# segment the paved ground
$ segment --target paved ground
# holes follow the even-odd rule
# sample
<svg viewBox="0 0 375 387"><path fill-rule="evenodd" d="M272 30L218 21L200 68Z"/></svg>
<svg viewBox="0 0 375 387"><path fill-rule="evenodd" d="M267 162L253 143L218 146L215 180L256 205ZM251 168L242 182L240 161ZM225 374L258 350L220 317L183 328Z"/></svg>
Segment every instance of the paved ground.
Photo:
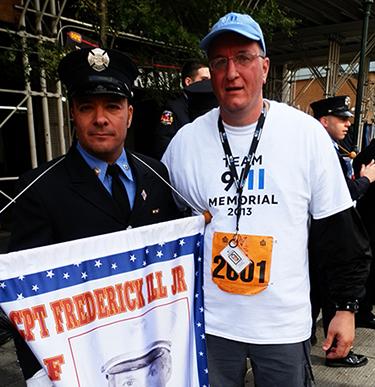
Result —
<svg viewBox="0 0 375 387"><path fill-rule="evenodd" d="M364 354L370 359L366 366L355 369L339 368L337 369L324 366L324 355L321 346L323 333L321 327L318 327L318 344L312 350L312 356L313 370L317 387L375 387L375 330L358 328L355 346L355 351L359 353ZM12 342L9 342L0 347L0 387L23 387L25 386L18 368ZM249 371L246 384L246 387L253 387L251 371ZM182 386L172 386L175 387L184 387Z"/></svg>

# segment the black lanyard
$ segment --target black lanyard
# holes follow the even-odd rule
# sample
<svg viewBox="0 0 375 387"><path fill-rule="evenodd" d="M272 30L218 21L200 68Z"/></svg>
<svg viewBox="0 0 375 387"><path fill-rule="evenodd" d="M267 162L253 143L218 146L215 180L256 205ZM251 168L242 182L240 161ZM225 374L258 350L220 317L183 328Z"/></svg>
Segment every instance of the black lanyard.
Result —
<svg viewBox="0 0 375 387"><path fill-rule="evenodd" d="M230 242L231 247L235 247L237 244L237 240L239 229L239 223L241 215L242 196L244 185L250 170L261 135L266 116L266 109L264 105L262 111L258 119L251 144L247 155L244 160L245 165L242 169L240 177L238 176L233 157L224 127L220 115L218 119L218 126L220 138L226 158L231 176L233 178L238 196L237 207L235 211L236 219L236 232L234 238Z"/></svg>

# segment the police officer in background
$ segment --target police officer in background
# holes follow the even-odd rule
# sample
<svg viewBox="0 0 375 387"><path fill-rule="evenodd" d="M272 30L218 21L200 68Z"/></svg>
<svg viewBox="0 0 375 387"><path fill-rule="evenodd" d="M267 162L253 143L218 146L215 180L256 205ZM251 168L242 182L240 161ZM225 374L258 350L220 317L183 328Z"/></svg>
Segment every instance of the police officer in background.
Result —
<svg viewBox="0 0 375 387"><path fill-rule="evenodd" d="M330 136L337 152L342 170L353 201L360 199L366 192L369 188L371 183L375 180L375 165L373 160L366 165L362 166L357 178L353 179L351 168L340 153L338 142L343 140L346 136L351 124L350 120L353 116L350 110L350 98L344 95L332 97L314 102L310 105L313 111L314 117L319 120ZM327 285L321 278L320 274L316 272L312 266L310 270L311 278L311 294L313 323L312 342L316 341L315 334L315 326L316 320L319 314L320 307L322 307L323 326L325 334L327 334L328 326L335 313L335 308L325 292ZM353 353L351 350L346 357L339 359L326 359L326 365L333 367L357 367L366 365L368 360L365 356ZM360 302L359 311L363 308L362 302Z"/></svg>
<svg viewBox="0 0 375 387"><path fill-rule="evenodd" d="M62 59L58 69L60 78L67 88L71 104L71 112L76 132L77 141L71 147L66 155L21 176L18 187L19 191L34 182L17 201L14 208L14 223L10 241L10 251L20 250L68 241L80 238L103 234L174 219L179 215L175 206L170 189L160 176L168 181L167 169L158 161L124 149L124 144L133 113L131 102L133 84L138 74L138 70L129 57L119 51L96 48L72 52ZM19 334L16 334L15 341L18 359L28 386L53 386L39 363Z"/></svg>
<svg viewBox="0 0 375 387"><path fill-rule="evenodd" d="M365 194L371 184L375 179L375 169L374 160L370 161L367 165L363 165L359 173L359 177L353 180L351 165L348 166L348 164L341 155L338 142L344 140L351 125L350 119L354 116L353 115L350 110L350 98L347 96L336 96L314 102L311 105L315 117L323 126L331 137L339 158L340 162L352 199L357 200Z"/></svg>
<svg viewBox="0 0 375 387"><path fill-rule="evenodd" d="M159 159L161 158L170 141L181 127L190 122L188 104L188 96L186 90L188 86L200 81L210 79L210 75L209 68L203 63L195 61L189 61L184 64L181 71L181 75L183 90L177 98L168 100L161 116L155 135L155 140L154 155Z"/></svg>

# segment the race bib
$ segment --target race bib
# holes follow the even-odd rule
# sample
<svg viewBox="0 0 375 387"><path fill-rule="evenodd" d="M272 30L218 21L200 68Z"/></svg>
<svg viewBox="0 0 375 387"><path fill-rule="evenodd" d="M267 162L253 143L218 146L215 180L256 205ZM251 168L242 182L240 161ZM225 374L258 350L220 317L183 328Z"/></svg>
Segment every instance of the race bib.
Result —
<svg viewBox="0 0 375 387"><path fill-rule="evenodd" d="M241 272L237 273L226 260L222 257L221 252L228 246L229 242L234 236L234 234L218 232L215 232L213 236L211 272L213 282L222 290L230 293L246 295L256 294L266 289L269 283L273 242L273 237L269 236L243 235L238 235L238 245L245 254L249 258L250 262Z"/></svg>

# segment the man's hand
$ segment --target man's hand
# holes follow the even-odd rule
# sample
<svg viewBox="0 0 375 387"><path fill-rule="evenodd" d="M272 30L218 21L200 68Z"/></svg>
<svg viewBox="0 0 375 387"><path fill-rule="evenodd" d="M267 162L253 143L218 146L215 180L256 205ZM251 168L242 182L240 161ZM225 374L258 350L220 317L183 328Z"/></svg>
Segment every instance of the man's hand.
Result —
<svg viewBox="0 0 375 387"><path fill-rule="evenodd" d="M375 161L373 160L372 159L370 163L366 165L362 164L360 172L360 177L364 176L368 178L370 182L371 183L375 181Z"/></svg>
<svg viewBox="0 0 375 387"><path fill-rule="evenodd" d="M348 353L352 347L355 335L355 321L353 312L345 311L337 311L330 323L328 329L327 337L324 342L322 347L326 354L327 359L331 359L342 358L346 357Z"/></svg>

